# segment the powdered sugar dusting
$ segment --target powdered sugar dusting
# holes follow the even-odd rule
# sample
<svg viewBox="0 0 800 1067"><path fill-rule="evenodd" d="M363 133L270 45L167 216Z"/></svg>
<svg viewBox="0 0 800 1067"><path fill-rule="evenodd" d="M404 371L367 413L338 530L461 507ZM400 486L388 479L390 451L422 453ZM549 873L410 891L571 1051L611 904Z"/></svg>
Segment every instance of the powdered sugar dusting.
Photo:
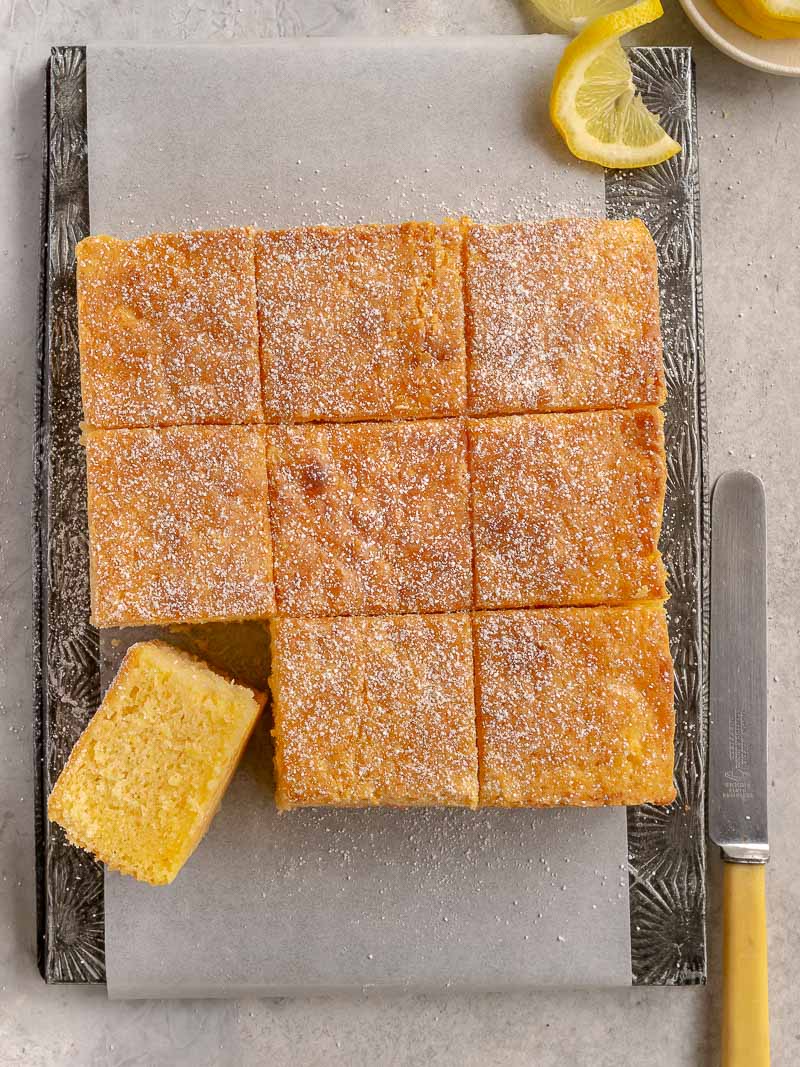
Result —
<svg viewBox="0 0 800 1067"><path fill-rule="evenodd" d="M322 804L467 804L477 804L478 786L470 622L466 614L377 618L273 621L273 687L279 803L287 806Z"/></svg>
<svg viewBox="0 0 800 1067"><path fill-rule="evenodd" d="M351 169L345 161L339 173L324 166L314 167L305 160L296 168L293 187L284 181L262 183L247 207L235 199L223 204L215 203L200 211L188 203L180 210L169 210L161 216L163 225L174 230L220 228L245 219L264 231L280 226L336 226L367 225L377 218L400 225L411 217L443 219L466 216L485 223L543 220L561 216L604 217L604 207L597 194L559 188L564 176L562 164L545 171L530 164L518 179L512 178L502 164L487 167L488 156L478 165L460 163L455 167L435 153L431 162L448 172L448 196L438 195L429 188L431 168L395 173L387 190L361 186L356 203L341 191L341 184L349 182ZM137 222L133 217L122 220L136 232Z"/></svg>
<svg viewBox="0 0 800 1067"><path fill-rule="evenodd" d="M467 320L470 409L475 415L608 408L660 403L666 398L659 322L657 266L654 244L645 226L637 220L560 219L537 223L470 226L467 237L465 291Z"/></svg>
<svg viewBox="0 0 800 1067"><path fill-rule="evenodd" d="M93 621L98 626L207 621L270 616L274 610L263 429L242 427L181 427L177 428L88 431L86 439Z"/></svg>
<svg viewBox="0 0 800 1067"><path fill-rule="evenodd" d="M126 242L107 236L88 237L77 246L79 319L83 406L86 422L95 427L123 427L205 423L257 423L263 421L256 312L253 232L243 228L190 233L156 234Z"/></svg>
<svg viewBox="0 0 800 1067"><path fill-rule="evenodd" d="M469 421L477 606L486 608L615 603L642 598L662 598L666 594L664 569L658 550L666 476L662 416L657 409L572 414L515 416Z"/></svg>
<svg viewBox="0 0 800 1067"><path fill-rule="evenodd" d="M464 411L466 392L465 348L461 283L461 242L458 224L406 223L399 225L363 226L339 229L323 227L259 233L256 240L258 303L267 419L271 421L343 420L456 414Z"/></svg>
<svg viewBox="0 0 800 1067"><path fill-rule="evenodd" d="M375 614L464 610L472 606L472 586L465 429L460 419L431 421L267 428L272 523L276 568L278 611L290 615Z"/></svg>
<svg viewBox="0 0 800 1067"><path fill-rule="evenodd" d="M479 613L475 620L482 803L522 806L668 803L675 797L672 781L674 719L672 697L672 670L664 609L659 603L635 607L587 608Z"/></svg>
<svg viewBox="0 0 800 1067"><path fill-rule="evenodd" d="M243 302L256 325L263 381L258 380L257 417L279 425L91 430L87 435L94 619L100 626L279 616L273 685L277 702L278 794L288 804L476 804L475 701L494 727L517 784L505 787L502 768L490 803L601 803L596 780L583 795L570 769L537 799L526 799L520 783L527 765L535 793L536 753L526 751L535 699L505 733L503 704L496 706L482 666L473 684L470 618L446 613L492 608L611 604L665 597L664 570L657 548L666 479L662 419L655 406L664 390L655 263L650 237L640 224L572 219L503 227L451 222L288 230L207 234L158 235L125 245L104 237L85 247L87 277L106 256L120 269L115 284L84 281L87 387L123 389L122 367L136 379L130 402L149 401L150 418L204 421L189 355L209 374L208 411L226 391L226 366L208 355L236 317L227 305L218 330L199 279L206 272L212 301L244 279ZM509 701L521 701L535 674L547 710L563 680L565 710L557 728L576 715L574 741L611 750L627 736L609 710L609 745L584 697L569 705L570 686L593 686L612 709L632 702L628 660L619 659L606 610L566 615L572 629L558 635L558 654L571 671L549 679L539 646L526 637L488 652L506 666ZM103 328L96 309L112 312L106 346L125 340L124 357L98 375L90 350ZM221 282L213 249L229 240L250 257ZM569 757L568 730L556 729L545 762ZM466 419L468 368L471 410L548 412ZM152 363L125 363L136 338ZM656 686L643 712L656 712L663 693ZM164 338L173 340L181 358L165 360ZM477 640L495 624L477 616ZM558 414L559 408L616 408ZM273 596L270 554L274 546L276 591Z"/></svg>

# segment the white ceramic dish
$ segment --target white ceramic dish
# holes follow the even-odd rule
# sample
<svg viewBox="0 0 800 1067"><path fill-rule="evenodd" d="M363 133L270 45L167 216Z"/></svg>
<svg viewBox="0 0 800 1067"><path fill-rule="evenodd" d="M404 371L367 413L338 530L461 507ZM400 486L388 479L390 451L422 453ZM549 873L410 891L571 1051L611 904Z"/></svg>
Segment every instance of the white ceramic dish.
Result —
<svg viewBox="0 0 800 1067"><path fill-rule="evenodd" d="M699 32L721 51L741 63L756 69L777 75L800 77L800 39L782 40L763 40L742 29L730 20L716 5L713 0L680 0L681 5L689 18Z"/></svg>

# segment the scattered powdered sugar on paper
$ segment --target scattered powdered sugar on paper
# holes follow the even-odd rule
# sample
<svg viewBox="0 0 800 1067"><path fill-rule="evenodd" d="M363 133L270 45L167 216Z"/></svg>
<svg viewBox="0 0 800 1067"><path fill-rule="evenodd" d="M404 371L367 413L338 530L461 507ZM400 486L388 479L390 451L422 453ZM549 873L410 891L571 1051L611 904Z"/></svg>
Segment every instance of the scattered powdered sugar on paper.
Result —
<svg viewBox="0 0 800 1067"><path fill-rule="evenodd" d="M342 176L304 165L298 166L294 183L280 184L267 181L248 200L219 202L197 214L188 203L165 216L164 225L176 230L213 229L230 225L232 221L244 218L261 229L272 229L286 225L289 218L294 226L336 226L368 224L377 219L399 224L410 218L440 220L464 216L486 223L523 222L561 217L586 216L605 217L603 197L563 192L563 173L556 169L543 172L538 164L531 164L525 181L516 181L492 168L458 164L452 170L453 192L445 199L429 191L429 183L424 167L417 175L403 174L392 178L389 193L366 189L360 193L357 207L353 206L348 197L333 192L341 186ZM126 199L132 200L134 193L119 197L121 213ZM132 217L127 223L136 230L141 225Z"/></svg>

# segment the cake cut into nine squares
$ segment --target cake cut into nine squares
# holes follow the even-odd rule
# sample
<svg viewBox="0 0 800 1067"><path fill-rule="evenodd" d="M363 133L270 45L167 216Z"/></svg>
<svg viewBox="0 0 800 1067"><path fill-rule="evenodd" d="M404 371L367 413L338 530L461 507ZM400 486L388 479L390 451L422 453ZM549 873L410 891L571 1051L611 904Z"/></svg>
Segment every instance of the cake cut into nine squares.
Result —
<svg viewBox="0 0 800 1067"><path fill-rule="evenodd" d="M468 232L466 258L466 303L470 410L474 414L502 414L658 405L666 398L660 329L657 263L654 242L642 221L576 218L500 225L471 225Z"/></svg>
<svg viewBox="0 0 800 1067"><path fill-rule="evenodd" d="M466 610L472 606L472 583L466 433L461 420L422 420L414 422L276 427L267 429L270 500L278 612L287 615L354 615Z"/></svg>
<svg viewBox="0 0 800 1067"><path fill-rule="evenodd" d="M480 770L480 798L483 805L516 806L668 804L674 799L673 772L674 748L673 676L663 604L651 602L633 606L489 612L476 614L476 692Z"/></svg>
<svg viewBox="0 0 800 1067"><path fill-rule="evenodd" d="M253 231L242 228L189 233L156 234L128 241L106 236L89 237L76 246L82 394L85 420L90 426L107 428L201 423L246 424L263 422L255 283Z"/></svg>
<svg viewBox="0 0 800 1067"><path fill-rule="evenodd" d="M461 237L458 223L407 222L400 225L368 225L339 228L317 227L258 233L256 239L257 288L267 421L333 421L417 417L463 413L466 400L465 346L461 278Z"/></svg>
<svg viewBox="0 0 800 1067"><path fill-rule="evenodd" d="M274 611L264 430L258 427L185 427L87 431L84 436L87 462L92 620L97 627L199 622L267 617Z"/></svg>
<svg viewBox="0 0 800 1067"><path fill-rule="evenodd" d="M272 673L277 805L284 809L309 805L364 806L462 805L476 807L478 790L471 628L468 615L405 616L322 619L278 619L272 621Z"/></svg>
<svg viewBox="0 0 800 1067"><path fill-rule="evenodd" d="M475 560L476 606L486 608L611 604L640 599L660 599L666 596L665 571L658 549L666 480L662 413L656 408L631 410L502 417L469 421Z"/></svg>
<svg viewBox="0 0 800 1067"><path fill-rule="evenodd" d="M76 744L49 797L48 817L63 826L69 840L116 870L155 885L170 883L198 844L217 809L264 703L264 695L229 681L192 656L158 641L132 645L96 714Z"/></svg>

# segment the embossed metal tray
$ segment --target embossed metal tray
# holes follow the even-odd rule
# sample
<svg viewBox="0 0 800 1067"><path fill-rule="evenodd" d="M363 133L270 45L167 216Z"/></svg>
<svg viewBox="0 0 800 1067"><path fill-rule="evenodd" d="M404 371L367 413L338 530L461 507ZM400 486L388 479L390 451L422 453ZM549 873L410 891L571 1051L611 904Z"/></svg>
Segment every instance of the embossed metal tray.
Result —
<svg viewBox="0 0 800 1067"><path fill-rule="evenodd" d="M704 807L706 710L708 515L699 233L699 189L693 70L690 49L651 48L631 51L634 78L644 97L683 146L683 153L661 165L636 172L607 172L606 205L609 217L642 217L654 235L659 254L662 320L669 397L665 408L668 476L662 548L670 575L670 636L675 667L677 800L667 808L648 806L628 809L631 972L635 984L696 984L706 980ZM79 442L80 395L74 248L89 231L85 48L53 48L46 85L40 310L33 531L34 595L34 714L35 718L38 956L41 973L48 982L104 982L103 869L87 855L67 844L59 828L46 822L46 798L74 743L98 704L100 688L99 637L90 625L84 464Z"/></svg>

